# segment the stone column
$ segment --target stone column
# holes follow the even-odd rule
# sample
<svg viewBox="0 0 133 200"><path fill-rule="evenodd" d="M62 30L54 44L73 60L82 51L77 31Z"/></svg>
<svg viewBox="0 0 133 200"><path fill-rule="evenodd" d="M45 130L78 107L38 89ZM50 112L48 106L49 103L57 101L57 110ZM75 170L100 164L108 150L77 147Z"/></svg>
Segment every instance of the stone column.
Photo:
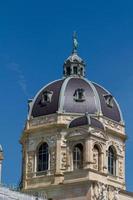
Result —
<svg viewBox="0 0 133 200"><path fill-rule="evenodd" d="M104 160L105 158L103 150L101 153L100 151L100 171L103 172L104 172L105 166L105 161Z"/></svg>
<svg viewBox="0 0 133 200"><path fill-rule="evenodd" d="M108 150L106 150L106 146L104 146L103 151L104 152L103 159L104 157L103 162L103 169L104 173L108 173Z"/></svg>
<svg viewBox="0 0 133 200"><path fill-rule="evenodd" d="M57 184L62 183L63 179L63 173L61 171L61 136L59 135L57 136L56 147L56 163L55 178L55 184Z"/></svg>
<svg viewBox="0 0 133 200"><path fill-rule="evenodd" d="M86 138L85 145L85 149L84 156L85 154L84 163L85 163L84 168L90 168L90 167L93 162L93 158L92 145L92 140L91 142L90 138Z"/></svg>
<svg viewBox="0 0 133 200"><path fill-rule="evenodd" d="M67 150L67 170L70 171L71 171L71 157L70 159L71 153L69 148L68 146L66 152Z"/></svg>
<svg viewBox="0 0 133 200"><path fill-rule="evenodd" d="M56 174L60 174L61 172L61 140L58 136L56 143Z"/></svg>

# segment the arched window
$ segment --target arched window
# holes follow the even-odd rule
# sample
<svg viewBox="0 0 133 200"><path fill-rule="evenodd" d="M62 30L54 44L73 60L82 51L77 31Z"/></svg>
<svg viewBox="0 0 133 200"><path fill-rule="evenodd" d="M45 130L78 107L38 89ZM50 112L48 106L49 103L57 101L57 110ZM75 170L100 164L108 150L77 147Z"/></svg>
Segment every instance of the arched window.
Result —
<svg viewBox="0 0 133 200"><path fill-rule="evenodd" d="M37 171L44 171L48 170L49 158L48 144L46 142L42 144L41 144L38 150L37 155Z"/></svg>
<svg viewBox="0 0 133 200"><path fill-rule="evenodd" d="M110 146L108 150L108 172L112 175L116 175L116 154L114 149L113 146Z"/></svg>
<svg viewBox="0 0 133 200"><path fill-rule="evenodd" d="M76 169L81 169L83 166L83 148L82 144L78 144L74 146L73 153L73 168Z"/></svg>
<svg viewBox="0 0 133 200"><path fill-rule="evenodd" d="M74 65L73 70L74 75L77 75L78 73L78 69L76 65L75 67Z"/></svg>
<svg viewBox="0 0 133 200"><path fill-rule="evenodd" d="M101 166L101 157L99 147L96 145L94 145L93 152L93 160L94 164L93 165L94 169L99 171L101 168L100 164Z"/></svg>

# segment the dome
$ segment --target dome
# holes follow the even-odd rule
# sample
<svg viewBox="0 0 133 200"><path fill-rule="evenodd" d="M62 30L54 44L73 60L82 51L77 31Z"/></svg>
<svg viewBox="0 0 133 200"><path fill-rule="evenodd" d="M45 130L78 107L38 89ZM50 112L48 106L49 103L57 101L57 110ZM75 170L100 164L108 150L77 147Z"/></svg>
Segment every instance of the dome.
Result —
<svg viewBox="0 0 133 200"><path fill-rule="evenodd" d="M117 102L110 92L109 92L101 86L95 83L90 81L83 77L68 77L63 79L57 80L43 87L37 94L34 99L33 99L31 108L29 112L29 117L33 116L33 118L41 116L43 116L56 113L63 113L84 115L86 113L89 115L102 115L108 118L117 122L122 122L123 120L122 116L121 111Z"/></svg>
<svg viewBox="0 0 133 200"><path fill-rule="evenodd" d="M77 51L78 44L76 35L74 35L73 42L73 49L72 54L68 57L64 63L63 68L63 72L64 78L50 83L42 88L37 94L33 100L30 104L29 119L31 117L35 118L36 117L43 116L56 113L63 113L73 115L77 114L79 115L83 115L85 114L98 116L98 115L106 117L117 122L123 122L121 111L117 102L110 92L109 92L101 86L95 83L90 81L85 78L85 63L82 58L79 57Z"/></svg>

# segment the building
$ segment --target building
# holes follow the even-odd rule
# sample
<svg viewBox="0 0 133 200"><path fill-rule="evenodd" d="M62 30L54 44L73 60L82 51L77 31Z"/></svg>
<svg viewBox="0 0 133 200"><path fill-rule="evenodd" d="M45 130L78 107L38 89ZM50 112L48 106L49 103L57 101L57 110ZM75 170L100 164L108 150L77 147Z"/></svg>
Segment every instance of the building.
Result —
<svg viewBox="0 0 133 200"><path fill-rule="evenodd" d="M36 95L33 100L29 100L29 110L26 125L20 140L23 149L22 168L22 175L21 190L26 193L33 194L37 193L41 194L49 199L56 200L129 200L133 199L133 193L127 192L125 182L125 144L126 138L125 127L121 111L118 103L111 93L101 86L86 79L85 74L85 63L83 59L79 57L77 50L78 44L76 35L73 36L73 47L72 54L65 60L63 68L63 78L50 83L42 88Z"/></svg>
<svg viewBox="0 0 133 200"><path fill-rule="evenodd" d="M40 196L39 197L37 193L35 194L34 192L34 195L30 195L22 193L20 190L20 188L10 187L10 188L6 186L5 186L1 183L1 179L2 163L3 159L4 159L2 146L0 144L0 200L47 200L43 194L43 198L40 193Z"/></svg>
<svg viewBox="0 0 133 200"><path fill-rule="evenodd" d="M20 192L16 191L12 189L10 189L6 187L0 186L0 200L46 200L46 199L39 197L39 198L34 196L23 194Z"/></svg>

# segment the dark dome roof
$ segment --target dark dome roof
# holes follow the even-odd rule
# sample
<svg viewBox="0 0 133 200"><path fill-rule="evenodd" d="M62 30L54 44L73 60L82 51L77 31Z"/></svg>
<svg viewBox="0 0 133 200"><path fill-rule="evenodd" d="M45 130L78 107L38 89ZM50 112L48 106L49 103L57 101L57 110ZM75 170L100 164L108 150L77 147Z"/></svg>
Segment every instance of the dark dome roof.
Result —
<svg viewBox="0 0 133 200"><path fill-rule="evenodd" d="M85 115L86 116L79 117L71 121L69 125L69 128L73 128L79 126L90 125L88 126L94 127L99 129L104 130L104 127L102 123L98 120L93 117Z"/></svg>
<svg viewBox="0 0 133 200"><path fill-rule="evenodd" d="M35 97L32 103L32 105L29 112L29 119L31 116L34 117L42 116L46 115L56 113L56 112L63 113L82 114L87 113L90 115L99 114L118 122L119 122L123 121L121 112L118 104L116 101L109 92L102 87L97 84L87 80L87 79L83 78L73 77L69 77L67 78L58 80L51 83L42 88Z"/></svg>

